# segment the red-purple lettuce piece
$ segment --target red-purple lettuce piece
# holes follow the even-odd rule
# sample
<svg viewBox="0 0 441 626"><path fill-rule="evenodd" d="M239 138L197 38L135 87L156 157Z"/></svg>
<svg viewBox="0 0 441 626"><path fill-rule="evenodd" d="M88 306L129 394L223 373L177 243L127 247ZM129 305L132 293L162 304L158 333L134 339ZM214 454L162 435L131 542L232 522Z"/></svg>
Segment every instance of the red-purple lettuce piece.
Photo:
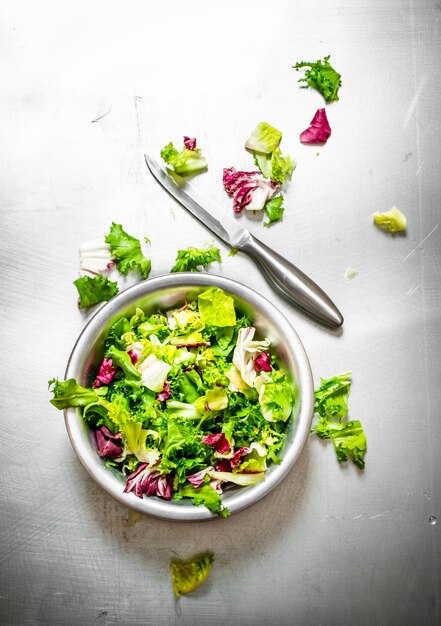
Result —
<svg viewBox="0 0 441 626"><path fill-rule="evenodd" d="M242 457L245 456L251 452L251 448L249 447L240 447L234 454L231 460L230 459L231 467L235 468L239 466L242 462Z"/></svg>
<svg viewBox="0 0 441 626"><path fill-rule="evenodd" d="M196 149L196 138L190 138L186 136L184 136L183 140L186 149L192 151Z"/></svg>
<svg viewBox="0 0 441 626"><path fill-rule="evenodd" d="M226 437L224 433L220 432L222 433L218 433L205 436L202 439L202 443L208 444L213 446L218 453L223 454L229 451L231 446Z"/></svg>
<svg viewBox="0 0 441 626"><path fill-rule="evenodd" d="M138 362L139 358L139 353L137 350L133 349L132 349L128 351L128 354L131 360L132 364L136 364Z"/></svg>
<svg viewBox="0 0 441 626"><path fill-rule="evenodd" d="M108 385L113 379L115 375L117 370L113 367L112 363L112 359L107 359L104 357L99 367L98 375L96 377L93 387L96 388L102 385Z"/></svg>
<svg viewBox="0 0 441 626"><path fill-rule="evenodd" d="M262 371L267 372L271 371L272 370L272 366L270 364L270 356L265 352L261 352L256 358L254 364L255 370L258 372Z"/></svg>
<svg viewBox="0 0 441 626"><path fill-rule="evenodd" d="M310 124L310 127L300 134L300 140L302 143L311 145L318 144L325 144L331 133L331 131L325 109L323 108L317 110Z"/></svg>
<svg viewBox="0 0 441 626"><path fill-rule="evenodd" d="M167 400L170 397L171 393L171 388L169 383L167 380L164 382L164 386L161 392L160 392L156 395L156 399L160 402Z"/></svg>
<svg viewBox="0 0 441 626"><path fill-rule="evenodd" d="M206 474L207 474L207 471L213 469L212 467L208 467L192 475L188 476L187 475L187 480L196 488L200 486L203 482Z"/></svg>
<svg viewBox="0 0 441 626"><path fill-rule="evenodd" d="M230 460L228 459L222 459L217 463L215 467L216 471L221 472L231 472L232 469Z"/></svg>
<svg viewBox="0 0 441 626"><path fill-rule="evenodd" d="M142 463L133 473L128 476L124 490L125 493L132 492L138 497L142 498L144 494L148 496L156 495L166 500L170 500L172 496L173 484L173 479L171 475L164 475L152 468L149 468L147 463Z"/></svg>
<svg viewBox="0 0 441 626"><path fill-rule="evenodd" d="M112 460L118 458L122 453L122 437L121 433L113 434L106 426L102 425L100 428L94 431L96 441L98 448L98 452L101 457L105 457Z"/></svg>
<svg viewBox="0 0 441 626"><path fill-rule="evenodd" d="M255 171L248 172L242 171L238 171L233 167L223 169L223 184L226 191L233 199L233 208L234 212L239 213L251 203L255 191L260 188L266 190L266 199L272 195L275 190L279 188L279 184L270 180L264 179L260 171Z"/></svg>

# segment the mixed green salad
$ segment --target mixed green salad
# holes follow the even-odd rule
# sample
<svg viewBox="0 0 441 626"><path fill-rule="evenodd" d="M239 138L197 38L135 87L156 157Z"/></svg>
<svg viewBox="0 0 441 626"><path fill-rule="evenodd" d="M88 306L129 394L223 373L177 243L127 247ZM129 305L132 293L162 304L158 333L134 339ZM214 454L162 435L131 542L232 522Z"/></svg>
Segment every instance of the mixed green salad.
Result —
<svg viewBox="0 0 441 626"><path fill-rule="evenodd" d="M155 495L167 500L189 499L194 505L203 505L213 512L226 517L230 513L222 505L221 495L224 488L232 485L249 486L264 480L267 467L281 461L280 455L296 397L295 388L273 352L267 338L257 339L250 319L236 310L233 297L219 288L210 287L179 308L147 315L139 308L132 317L121 317L113 323L105 340L104 356L90 388L82 387L73 379L65 381L50 380L53 395L52 404L58 408L79 407L95 435L98 451L108 465L118 468L126 477L125 492L132 492L139 497Z"/></svg>

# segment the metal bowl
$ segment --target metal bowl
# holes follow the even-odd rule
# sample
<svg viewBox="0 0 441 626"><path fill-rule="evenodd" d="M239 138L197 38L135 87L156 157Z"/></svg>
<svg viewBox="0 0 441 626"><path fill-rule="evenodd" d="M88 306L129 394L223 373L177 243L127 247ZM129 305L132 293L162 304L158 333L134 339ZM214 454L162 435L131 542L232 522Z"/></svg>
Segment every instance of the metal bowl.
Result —
<svg viewBox="0 0 441 626"><path fill-rule="evenodd" d="M94 372L102 358L104 339L114 320L120 316L134 314L136 306L149 313L176 307L196 297L198 293L210 286L218 287L233 296L237 310L250 317L260 336L269 337L272 346L298 390L297 399L282 455L282 463L269 467L264 482L247 488L237 487L226 489L222 497L224 505L233 513L240 511L259 500L274 488L287 474L299 456L309 433L313 410L313 382L309 362L303 346L296 332L282 313L268 300L248 287L227 278L208 274L181 273L161 276L144 281L126 289L100 308L84 328L73 349L66 370L66 379L75 378L80 385L89 386ZM122 504L143 514L176 521L190 521L214 519L218 517L202 506L197 507L182 501L167 501L155 496L139 498L132 493L124 493L125 480L122 474L115 469L107 467L103 459L99 457L94 436L76 408L65 409L65 422L71 442L81 462L89 474L101 487Z"/></svg>

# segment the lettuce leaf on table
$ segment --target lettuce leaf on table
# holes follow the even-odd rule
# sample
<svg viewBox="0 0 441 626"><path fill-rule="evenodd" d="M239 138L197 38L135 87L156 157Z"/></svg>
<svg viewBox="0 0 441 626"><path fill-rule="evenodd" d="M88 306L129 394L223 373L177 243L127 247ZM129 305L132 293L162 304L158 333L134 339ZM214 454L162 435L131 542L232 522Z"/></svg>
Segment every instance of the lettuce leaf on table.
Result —
<svg viewBox="0 0 441 626"><path fill-rule="evenodd" d="M185 249L178 250L176 260L174 265L170 271L172 273L189 271L194 272L200 272L199 267L206 267L213 262L222 262L219 248L213 246L200 249L193 247L189 247Z"/></svg>
<svg viewBox="0 0 441 626"><path fill-rule="evenodd" d="M109 300L117 294L119 290L117 283L109 280L108 278L101 275L97 275L92 277L85 275L73 281L79 295L79 301L78 301L80 308L86 308L105 301Z"/></svg>
<svg viewBox="0 0 441 626"><path fill-rule="evenodd" d="M330 102L339 100L338 91L341 84L341 75L329 64L330 55L324 57L323 61L320 59L314 62L306 62L302 61L295 64L293 68L297 70L304 68L311 68L306 70L303 78L300 78L298 82L305 82L307 86L314 88L322 94L326 102Z"/></svg>
<svg viewBox="0 0 441 626"><path fill-rule="evenodd" d="M139 272L143 278L147 278L151 269L151 261L145 257L142 252L139 239L130 235L123 229L121 225L113 222L110 231L105 238L105 242L109 244L112 256L116 262L116 267L121 274L126 275L129 270L135 270Z"/></svg>

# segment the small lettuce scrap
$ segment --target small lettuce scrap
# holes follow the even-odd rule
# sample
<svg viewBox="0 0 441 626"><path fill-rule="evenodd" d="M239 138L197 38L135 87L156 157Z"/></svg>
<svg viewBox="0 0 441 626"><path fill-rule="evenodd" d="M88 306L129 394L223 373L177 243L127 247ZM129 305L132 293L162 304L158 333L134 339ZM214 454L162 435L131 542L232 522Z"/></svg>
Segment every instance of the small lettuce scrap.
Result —
<svg viewBox="0 0 441 626"><path fill-rule="evenodd" d="M383 213L377 212L373 213L373 218L374 222L378 227L391 233L396 233L405 231L407 228L407 218L397 207L393 206L389 211Z"/></svg>
<svg viewBox="0 0 441 626"><path fill-rule="evenodd" d="M143 278L147 278L151 269L151 262L142 252L139 239L130 235L123 229L121 224L112 223L110 231L105 238L105 242L109 244L111 253L116 262L116 268L121 274L126 275L129 270L136 270Z"/></svg>
<svg viewBox="0 0 441 626"><path fill-rule="evenodd" d="M210 552L206 552L187 560L180 560L172 559L170 562L170 569L172 577L172 582L175 595L178 597L191 593L205 581L211 569L212 564L214 561L214 555Z"/></svg>
<svg viewBox="0 0 441 626"><path fill-rule="evenodd" d="M296 165L296 161L288 155L284 156L279 147L280 142L282 138L282 133L264 121L257 125L245 144L245 148L253 152L255 163L265 178L281 184L285 183L289 180Z"/></svg>
<svg viewBox="0 0 441 626"><path fill-rule="evenodd" d="M322 94L326 102L330 102L339 100L338 91L341 84L341 75L329 64L330 55L324 57L323 61L320 59L314 62L306 62L302 61L295 64L293 68L297 70L304 68L311 68L306 70L303 78L300 78L298 82L302 82L306 83L306 87L312 87Z"/></svg>
<svg viewBox="0 0 441 626"><path fill-rule="evenodd" d="M196 147L196 139L190 139L184 135L184 148L179 152L174 146L172 142L168 144L161 150L160 154L162 158L171 169L173 173L183 177L195 175L207 169L208 165L205 157L201 154L200 149Z"/></svg>
<svg viewBox="0 0 441 626"><path fill-rule="evenodd" d="M111 281L107 278L99 274L93 277L85 275L73 281L79 295L79 304L80 308L87 308L96 304L109 300L117 294L119 290L117 282Z"/></svg>
<svg viewBox="0 0 441 626"><path fill-rule="evenodd" d="M348 413L348 399L351 383L351 371L328 379L321 379L321 385L315 392L315 401L314 410L320 417L319 421L312 429L320 438L332 440L339 463L351 459L360 469L364 469L365 465L364 457L367 449L367 440L362 426L359 420L344 421Z"/></svg>
<svg viewBox="0 0 441 626"><path fill-rule="evenodd" d="M193 272L199 272L201 267L205 267L214 262L222 262L219 248L214 246L202 248L202 249L191 246L185 249L178 250L176 260L174 265L170 271L171 273L184 272L188 271Z"/></svg>

